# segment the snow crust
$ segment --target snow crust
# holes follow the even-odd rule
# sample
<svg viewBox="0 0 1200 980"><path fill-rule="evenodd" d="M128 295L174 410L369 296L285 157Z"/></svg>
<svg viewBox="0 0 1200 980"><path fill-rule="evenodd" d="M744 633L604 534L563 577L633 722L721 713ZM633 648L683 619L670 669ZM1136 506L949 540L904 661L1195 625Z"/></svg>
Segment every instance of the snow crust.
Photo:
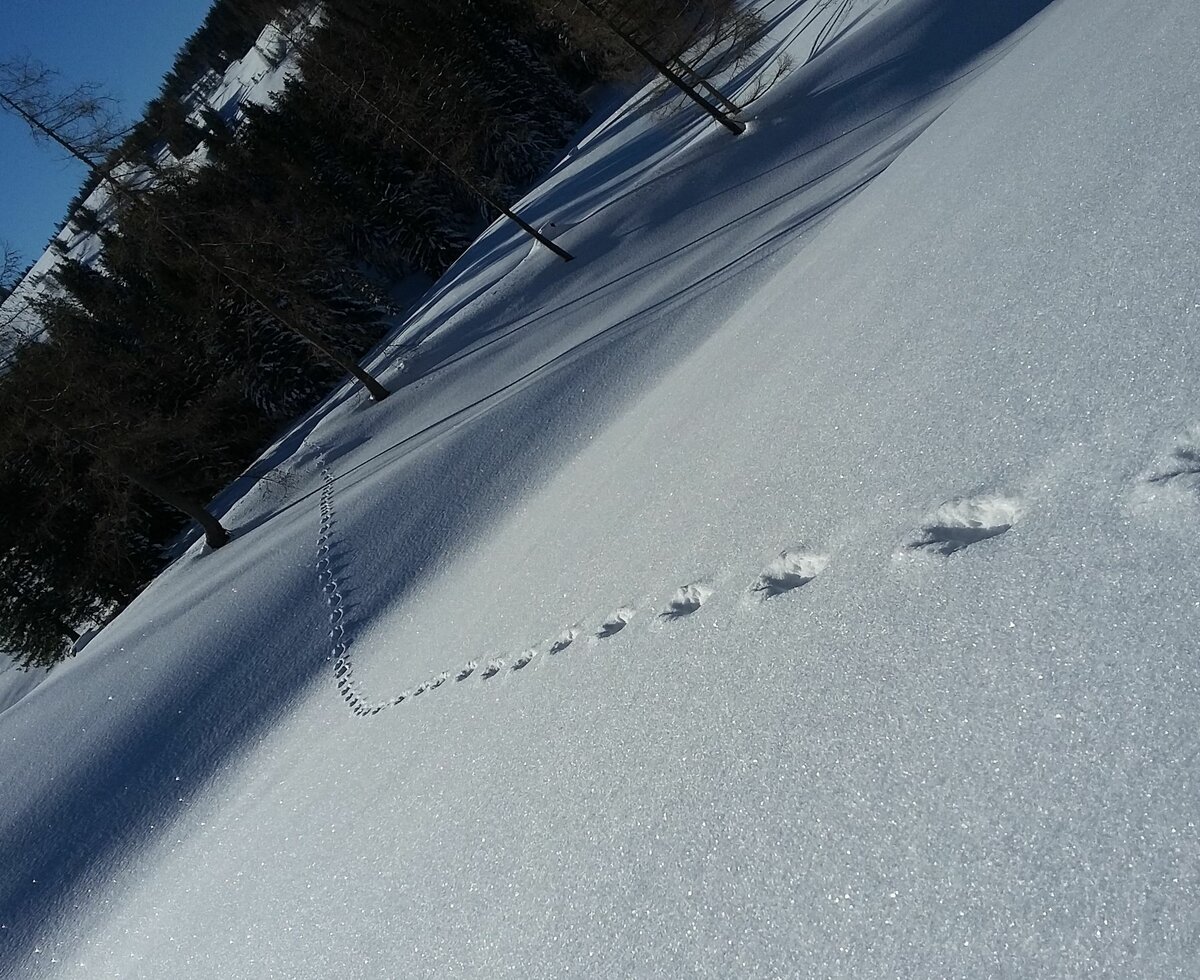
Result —
<svg viewBox="0 0 1200 980"><path fill-rule="evenodd" d="M398 392L376 408L345 390L304 421L221 500L238 540L212 556L196 545L77 657L0 715L0 973L76 977L874 977L1192 977L1200 957L1198 562L1200 551L1197 250L1198 8L1183 0L1136 6L1112 0L997 5L976 0L892 0L752 104L750 132L737 140L684 112L654 116L649 98L599 124L519 208L578 256L569 266L493 225L375 359ZM788 48L805 56L814 38L793 4L766 4L773 40L733 89Z"/></svg>

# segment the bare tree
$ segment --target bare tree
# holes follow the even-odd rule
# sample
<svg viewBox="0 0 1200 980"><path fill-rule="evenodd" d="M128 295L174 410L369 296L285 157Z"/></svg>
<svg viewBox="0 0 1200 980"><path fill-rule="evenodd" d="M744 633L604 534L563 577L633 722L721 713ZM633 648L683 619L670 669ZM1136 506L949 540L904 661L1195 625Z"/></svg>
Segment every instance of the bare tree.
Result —
<svg viewBox="0 0 1200 980"><path fill-rule="evenodd" d="M16 284L20 260L19 253L6 243L0 242L0 302L6 299L11 293Z"/></svg>
<svg viewBox="0 0 1200 980"><path fill-rule="evenodd" d="M107 148L119 135L105 101L92 87L82 86L64 95L56 93L54 84L58 76L53 70L27 60L0 63L0 111L8 111L27 125L35 139L48 141L82 163L122 201L152 216L154 212L126 182L114 174ZM161 229L221 280L286 329L298 335L325 357L349 373L364 386L376 402L387 398L390 392L355 361L332 348L320 335L287 311L279 308L259 285L212 260L167 224ZM72 95L78 95L78 104L72 104Z"/></svg>
<svg viewBox="0 0 1200 980"><path fill-rule="evenodd" d="M6 243L0 242L0 372L10 362L20 348L39 333L36 319L33 315L27 297L15 292L23 279L20 253Z"/></svg>
<svg viewBox="0 0 1200 980"><path fill-rule="evenodd" d="M30 130L36 140L68 150L69 156L76 158L92 169L100 169L129 129L119 115L116 101L105 94L98 85L91 83L79 84L72 87L63 83L58 72L29 58L0 61L0 94L10 110L22 107L37 117L41 125Z"/></svg>

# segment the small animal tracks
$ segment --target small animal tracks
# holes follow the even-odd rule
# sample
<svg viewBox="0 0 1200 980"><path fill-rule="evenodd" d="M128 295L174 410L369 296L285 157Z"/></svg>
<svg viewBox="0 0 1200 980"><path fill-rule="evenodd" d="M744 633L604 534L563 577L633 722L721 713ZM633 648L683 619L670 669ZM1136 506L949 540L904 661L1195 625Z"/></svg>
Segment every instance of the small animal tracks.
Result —
<svg viewBox="0 0 1200 980"><path fill-rule="evenodd" d="M1147 474L1143 480L1148 486L1180 488L1200 492L1200 425L1193 428L1177 439L1176 444L1164 461Z"/></svg>
<svg viewBox="0 0 1200 980"><path fill-rule="evenodd" d="M781 552L760 574L751 590L768 599L788 593L809 583L829 565L830 555L799 548Z"/></svg>
<svg viewBox="0 0 1200 980"><path fill-rule="evenodd" d="M595 635L597 639L601 640L610 638L625 629L635 615L635 610L626 605L617 609L606 618Z"/></svg>
<svg viewBox="0 0 1200 980"><path fill-rule="evenodd" d="M667 608L659 614L661 619L669 621L677 620L687 617L698 611L705 602L714 594L714 590L706 584L700 583L694 583L680 587L670 601Z"/></svg>
<svg viewBox="0 0 1200 980"><path fill-rule="evenodd" d="M468 661L455 671L443 671L393 698L369 703L357 690L351 653L354 616L344 597L350 593L355 560L337 534L336 480L325 454L318 449L315 459L321 481L315 565L318 589L328 616L328 656L339 695L357 717L371 716L406 702L437 700L425 696L443 687L461 690L526 671L530 676L559 662L570 663L581 645L591 650L628 629L642 604L623 604L598 621L576 622L548 638L513 655ZM1008 532L1024 518L1027 508L1020 498L997 493L951 498L930 512L923 523L901 541L895 557L935 556L943 560ZM743 594L769 600L796 592L824 573L835 557L830 552L797 545L782 551L764 566ZM1200 427L1177 441L1174 449L1153 469L1145 472L1138 483L1141 488L1179 487L1200 495ZM657 612L650 623L686 623L729 585L722 580L694 580L655 600ZM679 632L684 635L694 627L682 625Z"/></svg>
<svg viewBox="0 0 1200 980"><path fill-rule="evenodd" d="M1184 431L1176 433L1170 446L1161 448L1156 460L1140 474L1137 484L1131 489L1129 500L1132 512L1139 518L1162 522L1164 528L1170 528L1177 533L1187 527L1185 533L1193 534L1200 501L1200 425L1194 425Z"/></svg>
<svg viewBox="0 0 1200 980"><path fill-rule="evenodd" d="M1009 531L1021 519L1022 505L1017 499L998 495L987 495L978 497L953 499L941 505L913 535L901 545L900 553L926 553L949 557L971 546Z"/></svg>
<svg viewBox="0 0 1200 980"><path fill-rule="evenodd" d="M563 652L568 649L579 635L579 629L576 627L569 627L558 635L549 648L549 654L555 655Z"/></svg>

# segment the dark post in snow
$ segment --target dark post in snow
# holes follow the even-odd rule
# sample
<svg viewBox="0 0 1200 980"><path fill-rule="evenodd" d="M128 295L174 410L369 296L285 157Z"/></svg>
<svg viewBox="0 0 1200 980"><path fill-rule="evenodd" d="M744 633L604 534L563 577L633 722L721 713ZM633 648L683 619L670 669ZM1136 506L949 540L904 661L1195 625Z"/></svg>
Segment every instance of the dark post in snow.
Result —
<svg viewBox="0 0 1200 980"><path fill-rule="evenodd" d="M607 27L665 78L705 111L710 116L736 135L742 134L746 128L745 124L723 112L715 105L705 98L683 79L681 75L655 56L609 16L592 0L577 0L580 4Z"/></svg>

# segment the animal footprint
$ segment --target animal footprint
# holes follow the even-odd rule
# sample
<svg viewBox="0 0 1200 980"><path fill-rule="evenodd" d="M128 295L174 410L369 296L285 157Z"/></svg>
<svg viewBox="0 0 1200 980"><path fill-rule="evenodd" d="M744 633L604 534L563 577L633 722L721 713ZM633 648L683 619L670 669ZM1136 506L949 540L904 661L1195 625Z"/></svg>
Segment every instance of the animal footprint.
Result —
<svg viewBox="0 0 1200 980"><path fill-rule="evenodd" d="M1147 484L1180 485L1200 491L1200 440L1200 427L1195 427L1175 448L1166 462L1144 479Z"/></svg>
<svg viewBox="0 0 1200 980"><path fill-rule="evenodd" d="M947 557L981 541L1000 535L1011 529L1021 516L1021 506L1017 499L994 495L972 498L960 498L946 502L934 512L926 523L902 547L903 552L927 552Z"/></svg>
<svg viewBox="0 0 1200 980"><path fill-rule="evenodd" d="M553 655L563 652L572 644L579 634L579 630L575 627L569 627L559 635L549 648L549 653Z"/></svg>
<svg viewBox="0 0 1200 980"><path fill-rule="evenodd" d="M602 624L596 635L596 639L607 639L617 634L627 626L635 614L635 610L629 607L622 607L612 613Z"/></svg>
<svg viewBox="0 0 1200 980"><path fill-rule="evenodd" d="M772 598L794 590L810 582L825 569L830 560L830 555L799 549L781 551L779 556L766 566L753 587L753 591L761 593L764 598Z"/></svg>
<svg viewBox="0 0 1200 980"><path fill-rule="evenodd" d="M695 613L713 594L713 589L701 583L693 583L680 587L670 601L666 610L660 613L660 618L670 621L680 619Z"/></svg>
<svg viewBox="0 0 1200 980"><path fill-rule="evenodd" d="M481 675L483 679L490 679L499 673L504 668L504 661L501 659L494 659L488 663Z"/></svg>
<svg viewBox="0 0 1200 980"><path fill-rule="evenodd" d="M536 656L536 651L531 649L527 651L515 660L512 666L512 670L522 670L532 662Z"/></svg>
<svg viewBox="0 0 1200 980"><path fill-rule="evenodd" d="M471 676L477 668L478 665L476 661L470 661L459 671L455 679L457 683L465 680Z"/></svg>

